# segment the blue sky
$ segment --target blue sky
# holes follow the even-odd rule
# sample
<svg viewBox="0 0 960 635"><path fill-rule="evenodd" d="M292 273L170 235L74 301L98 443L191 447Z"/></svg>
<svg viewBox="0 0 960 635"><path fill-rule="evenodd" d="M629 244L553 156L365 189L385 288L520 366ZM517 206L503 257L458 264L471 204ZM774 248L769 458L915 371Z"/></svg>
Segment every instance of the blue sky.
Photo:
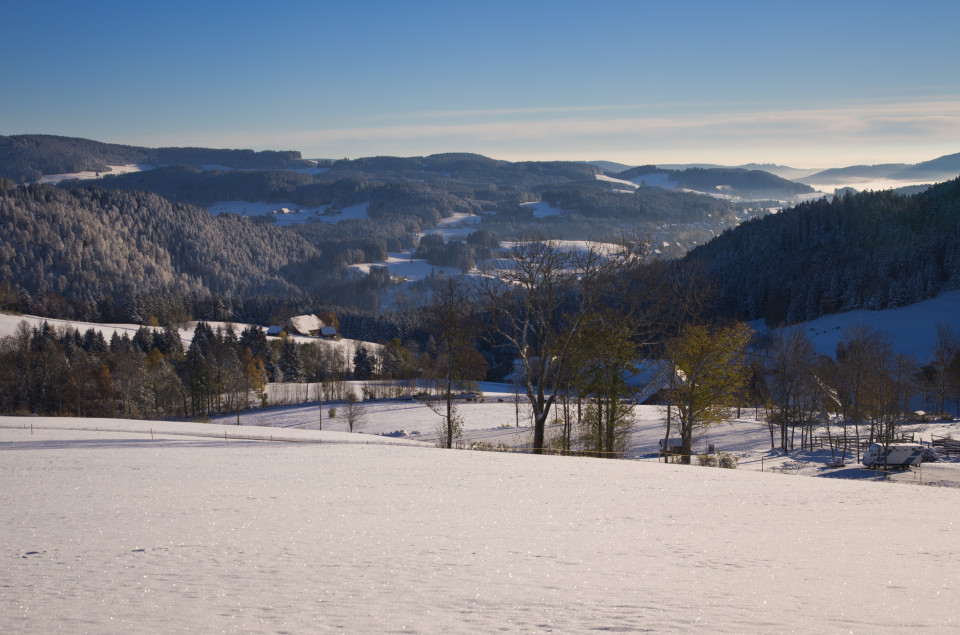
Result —
<svg viewBox="0 0 960 635"><path fill-rule="evenodd" d="M267 3L3 2L5 32L0 41L4 88L0 92L0 134L49 133L146 146L184 145L301 150L305 156L331 158L464 151L510 160L603 159L631 164L694 162L772 162L802 167L826 167L859 163L914 162L960 151L960 3L944 1L873 2L525 2L301 2Z"/></svg>

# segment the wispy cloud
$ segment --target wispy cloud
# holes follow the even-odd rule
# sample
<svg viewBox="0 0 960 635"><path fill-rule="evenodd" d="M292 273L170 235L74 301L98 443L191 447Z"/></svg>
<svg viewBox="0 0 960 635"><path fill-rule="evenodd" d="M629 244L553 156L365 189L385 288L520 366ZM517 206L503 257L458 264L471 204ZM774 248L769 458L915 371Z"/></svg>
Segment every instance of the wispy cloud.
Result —
<svg viewBox="0 0 960 635"><path fill-rule="evenodd" d="M310 156L358 156L374 154L413 154L429 151L477 151L501 157L543 158L566 150L582 156L623 156L629 152L657 153L657 160L678 159L680 155L702 159L751 151L750 160L788 158L802 154L821 157L818 164L835 157L822 155L856 147L894 149L907 143L915 148L921 161L932 148L950 146L960 151L960 97L896 102L864 102L822 107L743 110L735 113L706 109L675 114L625 116L624 111L639 110L628 106L550 107L420 113L402 123L285 131L213 135L201 141L219 146L302 149Z"/></svg>
<svg viewBox="0 0 960 635"><path fill-rule="evenodd" d="M869 135L902 135L935 134L960 140L960 99L931 102L860 104L838 107L744 112L735 114L702 112L673 116L613 117L609 116L547 117L537 119L481 121L448 123L438 122L307 130L296 133L295 139L312 143L325 143L350 141L432 139L447 137L487 140L535 140L625 135L655 138L742 139L779 137L784 139L836 137L853 138ZM500 115L538 112L544 114L570 112L570 109L523 109L496 111ZM476 111L478 116L487 116L493 111ZM468 112L460 112L457 116L470 116ZM597 107L583 110L597 112Z"/></svg>
<svg viewBox="0 0 960 635"><path fill-rule="evenodd" d="M584 106L554 106L532 107L496 108L478 109L420 111L408 113L399 113L387 115L387 118L400 119L400 118L413 119L448 118L480 117L485 118L515 115L526 115L572 113L597 112L606 112L622 110L634 110L640 107L636 105L588 105Z"/></svg>

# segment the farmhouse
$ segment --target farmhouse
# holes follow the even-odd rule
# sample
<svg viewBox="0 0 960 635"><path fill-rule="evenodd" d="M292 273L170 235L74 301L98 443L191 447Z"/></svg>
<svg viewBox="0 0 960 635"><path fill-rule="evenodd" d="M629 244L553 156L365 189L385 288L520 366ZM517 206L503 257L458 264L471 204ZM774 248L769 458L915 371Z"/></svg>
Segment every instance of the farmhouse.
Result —
<svg viewBox="0 0 960 635"><path fill-rule="evenodd" d="M306 336L318 337L322 336L331 338L336 336L336 330L333 326L325 324L320 318L312 314L292 317L287 320L284 325L285 330L290 334L294 334Z"/></svg>

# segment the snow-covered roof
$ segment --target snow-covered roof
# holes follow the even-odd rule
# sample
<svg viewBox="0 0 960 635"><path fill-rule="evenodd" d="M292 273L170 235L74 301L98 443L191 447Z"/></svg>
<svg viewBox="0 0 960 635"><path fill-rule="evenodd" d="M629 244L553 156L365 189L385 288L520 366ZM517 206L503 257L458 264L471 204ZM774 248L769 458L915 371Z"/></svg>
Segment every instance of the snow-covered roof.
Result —
<svg viewBox="0 0 960 635"><path fill-rule="evenodd" d="M291 328L299 334L306 335L316 332L318 333L326 325L315 315L312 314L308 315L303 315L292 317L287 320L286 325Z"/></svg>
<svg viewBox="0 0 960 635"><path fill-rule="evenodd" d="M682 383L683 378L679 370L675 370L671 362L667 360L644 360L638 363L638 371L625 378L628 386L636 388L636 395L637 403L642 403L663 389L669 388L671 383L671 373L675 372L678 383Z"/></svg>

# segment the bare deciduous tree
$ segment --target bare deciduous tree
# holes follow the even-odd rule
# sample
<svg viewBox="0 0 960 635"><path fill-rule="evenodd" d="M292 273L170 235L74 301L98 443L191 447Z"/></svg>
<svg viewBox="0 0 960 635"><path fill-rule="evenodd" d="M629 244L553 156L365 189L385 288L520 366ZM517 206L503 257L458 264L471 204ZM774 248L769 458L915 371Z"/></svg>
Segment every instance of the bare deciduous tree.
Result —
<svg viewBox="0 0 960 635"><path fill-rule="evenodd" d="M608 251L593 242L572 250L556 241L534 236L516 243L512 250L510 263L498 267L493 276L484 279L479 291L490 317L494 338L510 347L516 356L527 398L533 409L533 453L544 452L546 423L572 352L574 340L582 329L597 317L596 307L631 286L646 263L648 250L645 242L637 238L624 239L616 249Z"/></svg>
<svg viewBox="0 0 960 635"><path fill-rule="evenodd" d="M354 390L350 389L345 398L345 403L342 408L342 412L347 422L349 431L352 432L359 431L364 425L366 418L365 410L360 399Z"/></svg>
<svg viewBox="0 0 960 635"><path fill-rule="evenodd" d="M435 335L432 348L432 368L445 408L445 414L438 412L434 405L428 404L435 412L444 417L444 438L443 447L452 448L458 432L457 420L454 410L455 391L460 390L468 380L482 379L486 365L482 357L473 347L471 341L476 330L474 315L472 291L462 279L449 276L439 276L432 281L433 302L427 309Z"/></svg>

